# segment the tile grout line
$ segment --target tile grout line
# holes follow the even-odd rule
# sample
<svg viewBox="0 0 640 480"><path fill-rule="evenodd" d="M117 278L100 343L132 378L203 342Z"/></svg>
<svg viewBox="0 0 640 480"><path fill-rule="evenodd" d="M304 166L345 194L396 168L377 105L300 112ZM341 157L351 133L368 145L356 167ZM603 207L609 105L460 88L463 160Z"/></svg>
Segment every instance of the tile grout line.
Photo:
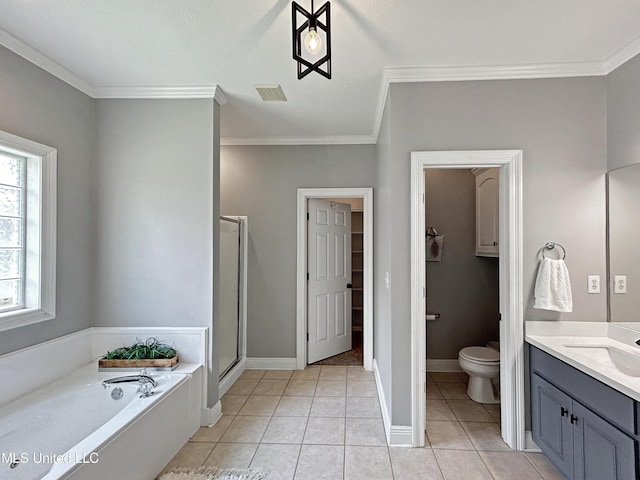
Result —
<svg viewBox="0 0 640 480"><path fill-rule="evenodd" d="M488 465L482 455L480 455L480 452L476 451L477 454L481 461L485 466L485 467L491 476L494 480L498 480L500 479L496 479Z"/></svg>
<svg viewBox="0 0 640 480"><path fill-rule="evenodd" d="M531 464L535 471L538 473L542 480L546 480L547 477L545 476L531 460L527 454L528 453L524 451L522 452L527 461Z"/></svg>
<svg viewBox="0 0 640 480"><path fill-rule="evenodd" d="M444 471L443 471L441 466L439 462L435 451L432 448L432 452L437 466L443 479L445 479Z"/></svg>
<svg viewBox="0 0 640 480"><path fill-rule="evenodd" d="M309 422L311 409L313 405L313 398L312 396L312 401L306 419L305 426L301 441L300 447L297 458L296 463L293 474L293 480L295 479L298 469L298 467L300 463L300 459L302 454L302 450L304 445L304 440L308 426Z"/></svg>

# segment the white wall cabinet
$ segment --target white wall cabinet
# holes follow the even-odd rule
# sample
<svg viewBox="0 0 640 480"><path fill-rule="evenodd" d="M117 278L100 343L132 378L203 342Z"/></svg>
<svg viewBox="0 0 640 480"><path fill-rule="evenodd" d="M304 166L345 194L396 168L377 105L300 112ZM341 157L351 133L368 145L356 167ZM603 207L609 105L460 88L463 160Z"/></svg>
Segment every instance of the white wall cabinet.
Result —
<svg viewBox="0 0 640 480"><path fill-rule="evenodd" d="M499 170L498 168L489 168L487 169L474 169L473 173L476 175L476 256L499 257Z"/></svg>

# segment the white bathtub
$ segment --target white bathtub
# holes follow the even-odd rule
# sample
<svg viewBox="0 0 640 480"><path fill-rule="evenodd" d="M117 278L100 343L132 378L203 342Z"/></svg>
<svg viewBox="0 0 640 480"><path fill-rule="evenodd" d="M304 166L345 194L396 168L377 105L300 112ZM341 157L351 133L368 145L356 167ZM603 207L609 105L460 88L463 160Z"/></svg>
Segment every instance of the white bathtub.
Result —
<svg viewBox="0 0 640 480"><path fill-rule="evenodd" d="M87 369L82 369L62 379L19 398L0 408L0 480L106 479L119 478L130 480L148 480L154 477L193 432L188 420L191 415L190 409L193 404L190 374L170 374L152 375L157 383L152 397L140 398L138 384L118 384L106 389L101 385L102 380L120 375L116 373L87 373ZM113 399L111 393L115 387L121 387L123 395L121 399ZM1 388L11 388L10 384Z"/></svg>

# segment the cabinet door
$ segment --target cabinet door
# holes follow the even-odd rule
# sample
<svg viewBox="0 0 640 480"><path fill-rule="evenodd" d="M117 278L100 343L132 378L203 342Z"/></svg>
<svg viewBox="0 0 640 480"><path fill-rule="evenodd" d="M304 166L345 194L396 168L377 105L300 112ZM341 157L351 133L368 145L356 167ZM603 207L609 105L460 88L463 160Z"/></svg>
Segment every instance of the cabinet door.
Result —
<svg viewBox="0 0 640 480"><path fill-rule="evenodd" d="M575 480L622 480L639 478L636 476L635 455L635 444L634 440L574 400L572 410L575 417L574 422Z"/></svg>
<svg viewBox="0 0 640 480"><path fill-rule="evenodd" d="M497 256L499 252L498 242L499 234L499 169L493 168L487 170L476 177L476 254L483 256Z"/></svg>
<svg viewBox="0 0 640 480"><path fill-rule="evenodd" d="M569 478L573 478L573 466L574 448L572 427L569 418L572 400L571 398L537 375L532 373L531 378L531 418L533 439L543 452L556 467L562 473Z"/></svg>

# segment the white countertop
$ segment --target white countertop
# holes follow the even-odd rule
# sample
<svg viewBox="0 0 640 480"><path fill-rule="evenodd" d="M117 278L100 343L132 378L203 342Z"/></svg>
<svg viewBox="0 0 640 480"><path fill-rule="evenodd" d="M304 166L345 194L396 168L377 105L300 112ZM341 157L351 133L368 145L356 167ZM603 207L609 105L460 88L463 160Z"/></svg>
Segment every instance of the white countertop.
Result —
<svg viewBox="0 0 640 480"><path fill-rule="evenodd" d="M640 338L640 332L622 326L605 322L569 322L547 321L526 321L525 326L525 340L536 347L632 398L640 402L640 378L624 374L616 368L598 360L598 355L589 355L586 349L574 348L566 345L603 346L611 346L630 354L637 356L640 363L640 347L634 343Z"/></svg>

